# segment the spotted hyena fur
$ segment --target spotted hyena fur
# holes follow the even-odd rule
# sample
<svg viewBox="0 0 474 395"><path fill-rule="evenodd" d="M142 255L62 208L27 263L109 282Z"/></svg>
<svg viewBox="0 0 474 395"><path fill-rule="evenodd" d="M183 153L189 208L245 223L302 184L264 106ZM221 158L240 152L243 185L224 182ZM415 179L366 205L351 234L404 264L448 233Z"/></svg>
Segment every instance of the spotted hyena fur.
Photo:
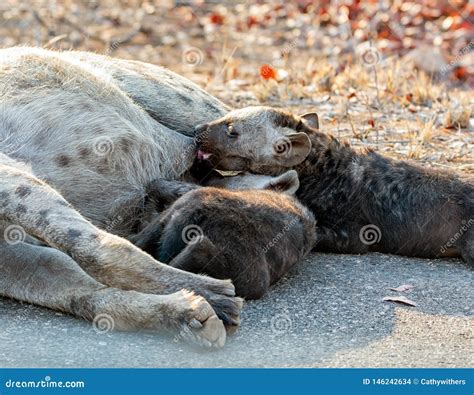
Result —
<svg viewBox="0 0 474 395"><path fill-rule="evenodd" d="M372 251L422 257L461 256L468 262L474 263L474 184L472 179L463 179L457 174L422 167L412 162L395 160L383 156L372 150L358 150L328 134L319 131L319 121L316 113L310 113L299 117L281 110L271 110L264 113L276 125L291 128L308 136L311 143L311 149L303 162L293 167L298 173L300 184L296 196L313 211L318 222L318 240L316 250L344 253L362 253ZM202 148L208 151L210 163L219 162L219 157L230 145L237 151L239 145L252 139L255 133L245 125L240 118L234 119L229 114L203 126L200 132L207 136ZM245 166L258 173L278 174L287 169L272 164L257 152L255 160ZM230 140L223 137L222 131L230 127L237 136ZM253 117L260 116L257 108ZM291 144L287 147L291 152Z"/></svg>
<svg viewBox="0 0 474 395"><path fill-rule="evenodd" d="M83 52L56 52L33 48L13 48L0 50L0 130L1 152L12 158L29 164L34 175L43 180L56 189L82 214L96 225L124 237L139 226L147 185L156 178L183 179L195 161L196 147L194 139L187 136L195 134L196 126L230 113L241 114L241 110L230 111L228 107L188 80L163 68L139 62L121 60ZM276 128L266 115L268 109L258 118L246 117L249 127L261 131L262 136L270 135L273 140L284 138L301 143L301 151L289 156L278 156L270 149L265 154L273 164L297 164L303 160L309 148L309 139L302 133L295 133L289 128ZM220 155L221 162L218 167L223 170L244 170L240 163L247 154L252 157L252 143ZM264 147L268 145L268 138L263 141L254 141ZM206 141L205 136L200 135L201 141Z"/></svg>
<svg viewBox="0 0 474 395"><path fill-rule="evenodd" d="M117 329L177 329L204 346L222 346L225 341L225 327L238 326L242 301L234 296L234 288L230 281L213 279L184 272L159 263L124 239L115 235L128 235L142 215L148 185L156 178L180 179L190 169L195 157L194 140L160 123L148 112L145 104L136 102L133 95L122 88L128 74L120 77L121 66L107 58L93 55L94 61L87 62L83 53L62 53L30 48L14 48L0 51L0 232L0 295L34 303L63 311L92 320L104 314L111 319ZM149 81L148 90L140 89L147 100L156 93L157 76L176 81L176 89L186 86L196 90L196 100L207 100L215 106L218 100L204 94L192 83L153 66L140 65L134 72Z"/></svg>
<svg viewBox="0 0 474 395"><path fill-rule="evenodd" d="M156 179L182 180L189 177L197 157L207 158L207 152L196 148L196 143L209 145L199 126L230 114L263 137L219 153L221 170L243 170L259 156L275 166L292 167L304 160L311 146L308 136L286 125L276 125L272 120L273 110L268 108L233 110L189 81L163 68L139 62L120 60L83 52L59 52L24 47L0 50L0 141L1 203L0 220L5 234L14 230L26 233L24 241L19 243L2 243L0 294L62 310L90 319L101 313L110 314L120 328L161 327L184 327L192 338L205 345L222 345L225 338L224 326L238 326L241 301L233 296L233 287L230 282L193 275L159 264L118 236L127 236L140 230L159 213L155 207L149 204L151 187ZM278 138L290 141L295 149L284 156L272 147ZM243 183L261 184L262 178L254 178ZM20 275L30 270L35 272L33 279ZM184 288L196 293L174 293ZM51 272L57 273L54 281L49 281ZM219 182L221 186L229 183L227 179ZM264 148L256 152L255 144ZM144 304L149 297L154 303ZM145 297L143 293L160 295Z"/></svg>
<svg viewBox="0 0 474 395"><path fill-rule="evenodd" d="M138 235L133 238L134 243L159 260L180 269L196 273L204 273L216 278L231 278L235 286L237 295L250 299L260 299L267 291L270 285L279 280L289 269L309 252L315 243L315 223L313 215L292 196L268 190L250 190L232 191L209 187L197 188L175 181L160 180L157 189L168 192L166 196L183 194L153 222Z"/></svg>

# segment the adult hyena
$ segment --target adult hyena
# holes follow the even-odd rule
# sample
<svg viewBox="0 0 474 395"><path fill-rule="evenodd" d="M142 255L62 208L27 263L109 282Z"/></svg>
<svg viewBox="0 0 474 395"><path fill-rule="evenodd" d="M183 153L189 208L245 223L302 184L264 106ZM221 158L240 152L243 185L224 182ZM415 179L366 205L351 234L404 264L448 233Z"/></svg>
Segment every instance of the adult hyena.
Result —
<svg viewBox="0 0 474 395"><path fill-rule="evenodd" d="M118 329L184 329L191 339L205 346L223 346L226 335L225 326L238 326L242 301L234 296L234 288L230 281L217 280L184 272L159 263L124 239L112 234L124 235L140 217L147 184L157 177L180 178L190 167L194 159L194 145L192 140L158 123L114 83L113 78L103 70L81 61L72 55L27 48L0 50L0 218L1 222L0 294L6 296L60 310L91 320L102 314L110 315ZM41 240L43 245L21 242L27 234Z"/></svg>
<svg viewBox="0 0 474 395"><path fill-rule="evenodd" d="M115 320L117 328L186 328L191 338L205 345L222 345L225 339L224 326L238 326L242 300L234 297L234 288L230 282L199 276L162 265L121 238L140 229L144 217L149 217L147 202L150 184L157 178L184 179L197 155L192 135L197 124L225 115L230 109L191 82L165 69L139 62L120 60L82 52L56 52L32 48L0 49L0 217L5 236L1 243L0 294L64 311L90 319L105 312ZM275 128L268 122L260 122L252 126L273 140L284 137L296 146L291 155L281 156L270 150L265 151L266 160L274 165L291 166L301 162L309 152L310 142L306 135L287 128ZM221 153L223 160L219 167L224 170L241 170L242 164L254 159L254 150L242 147L247 153L234 150L227 156ZM44 244L16 243L25 233L41 240ZM184 287L196 293L183 292Z"/></svg>
<svg viewBox="0 0 474 395"><path fill-rule="evenodd" d="M300 184L296 196L313 211L318 222L316 250L344 253L362 253L372 251L422 257L460 256L466 261L474 264L474 185L472 180L464 180L456 174L422 167L412 162L395 160L383 156L371 150L358 150L328 134L319 131L319 121L316 113L309 113L299 117L281 110L262 108L253 108L230 114L199 127L199 132L207 137L201 141L201 149L208 152L208 160L215 165L221 161L224 152L238 151L252 142L264 139L249 124L264 120L278 127L285 127L305 134L310 138L311 146L309 154L303 162L293 167L298 173ZM256 146L255 160L247 162L243 169L250 169L258 173L278 174L284 169L274 165L259 155L259 151L271 148ZM288 140L282 151L292 152L292 144Z"/></svg>

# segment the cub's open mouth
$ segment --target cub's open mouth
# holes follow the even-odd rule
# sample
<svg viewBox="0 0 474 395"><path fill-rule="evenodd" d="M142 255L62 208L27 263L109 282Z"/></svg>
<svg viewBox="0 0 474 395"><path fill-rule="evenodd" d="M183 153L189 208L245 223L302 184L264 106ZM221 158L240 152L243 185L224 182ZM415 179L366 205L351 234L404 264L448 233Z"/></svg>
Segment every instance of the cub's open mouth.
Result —
<svg viewBox="0 0 474 395"><path fill-rule="evenodd" d="M207 160L213 155L210 153L208 153L204 151L200 150L198 150L196 155L199 160Z"/></svg>

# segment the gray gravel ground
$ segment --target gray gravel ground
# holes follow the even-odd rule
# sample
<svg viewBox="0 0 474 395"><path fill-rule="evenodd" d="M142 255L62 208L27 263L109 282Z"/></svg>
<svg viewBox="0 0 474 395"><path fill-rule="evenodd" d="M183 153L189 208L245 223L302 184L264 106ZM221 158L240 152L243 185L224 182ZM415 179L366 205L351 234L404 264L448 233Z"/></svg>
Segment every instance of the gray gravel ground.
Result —
<svg viewBox="0 0 474 395"><path fill-rule="evenodd" d="M238 333L229 339L223 350L208 352L196 350L181 342L175 343L169 338L151 333L96 333L89 323L45 309L0 298L0 367L283 367L306 366L417 366L430 367L441 366L474 367L474 269L459 260L428 260L376 254L361 256L322 254L313 254L297 266L261 300L245 303L242 326ZM410 283L416 288L406 296L417 303L417 307L404 307L395 303L382 301L383 297L398 294L388 288Z"/></svg>

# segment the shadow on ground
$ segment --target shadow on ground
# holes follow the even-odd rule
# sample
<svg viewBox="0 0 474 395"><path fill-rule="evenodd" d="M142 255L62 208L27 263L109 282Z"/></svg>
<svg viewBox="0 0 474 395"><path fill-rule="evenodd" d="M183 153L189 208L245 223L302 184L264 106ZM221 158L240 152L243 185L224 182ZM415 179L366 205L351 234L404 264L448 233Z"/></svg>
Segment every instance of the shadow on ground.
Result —
<svg viewBox="0 0 474 395"><path fill-rule="evenodd" d="M293 269L263 300L246 303L243 314L242 329L230 339L223 350L208 352L197 351L182 343L150 333L97 333L89 323L44 309L0 298L0 367L277 367L310 366L414 366L427 367L442 366L473 367L474 340L474 270L458 260L429 260L374 254L364 256L313 254ZM414 290L406 296L417 303L417 307L402 307L398 304L382 301L383 297L397 294L388 288L408 283L414 285Z"/></svg>

